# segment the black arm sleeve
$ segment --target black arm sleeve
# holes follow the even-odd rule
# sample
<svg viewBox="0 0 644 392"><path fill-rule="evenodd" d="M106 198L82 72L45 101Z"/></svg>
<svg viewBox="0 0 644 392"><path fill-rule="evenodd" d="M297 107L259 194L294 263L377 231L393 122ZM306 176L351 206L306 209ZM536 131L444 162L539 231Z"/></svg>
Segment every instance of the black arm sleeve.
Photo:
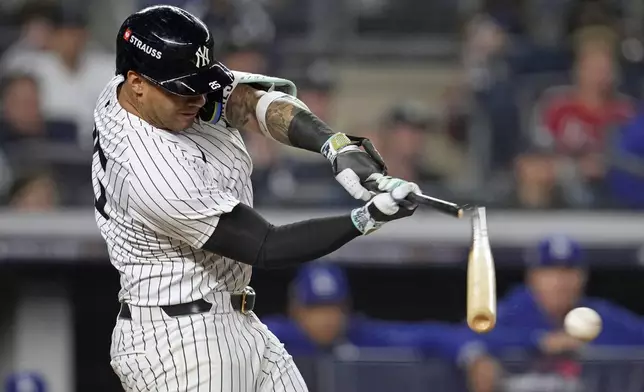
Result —
<svg viewBox="0 0 644 392"><path fill-rule="evenodd" d="M305 110L302 110L294 116L289 125L287 135L292 146L309 151L320 153L323 145L335 132L315 115Z"/></svg>
<svg viewBox="0 0 644 392"><path fill-rule="evenodd" d="M235 260L261 268L270 269L287 267L316 259L334 251L361 234L355 227L349 215L308 220L281 226L273 226L251 208L240 203L231 212L222 215L213 234L203 247L204 249Z"/></svg>

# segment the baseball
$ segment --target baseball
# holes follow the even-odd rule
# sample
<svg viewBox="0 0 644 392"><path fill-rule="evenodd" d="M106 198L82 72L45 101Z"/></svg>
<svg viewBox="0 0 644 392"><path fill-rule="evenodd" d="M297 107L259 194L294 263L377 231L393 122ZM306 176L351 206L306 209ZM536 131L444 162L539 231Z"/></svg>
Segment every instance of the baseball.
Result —
<svg viewBox="0 0 644 392"><path fill-rule="evenodd" d="M590 341L596 338L601 331L602 325L602 320L598 313L592 309L584 307L575 308L566 315L564 322L565 331L571 336L584 341Z"/></svg>

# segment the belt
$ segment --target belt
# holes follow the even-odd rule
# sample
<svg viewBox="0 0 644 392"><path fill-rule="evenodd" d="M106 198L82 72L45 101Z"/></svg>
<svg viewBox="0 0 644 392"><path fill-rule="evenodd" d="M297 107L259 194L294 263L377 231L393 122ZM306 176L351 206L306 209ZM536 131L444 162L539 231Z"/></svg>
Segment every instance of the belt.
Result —
<svg viewBox="0 0 644 392"><path fill-rule="evenodd" d="M202 299L200 299L192 302L174 305L160 306L164 313L171 317L177 317L205 313L209 312L213 305ZM230 299L233 309L244 314L251 312L254 308L256 295L254 290L248 285L241 293L230 293ZM130 308L126 303L121 303L119 318L128 320L132 319Z"/></svg>

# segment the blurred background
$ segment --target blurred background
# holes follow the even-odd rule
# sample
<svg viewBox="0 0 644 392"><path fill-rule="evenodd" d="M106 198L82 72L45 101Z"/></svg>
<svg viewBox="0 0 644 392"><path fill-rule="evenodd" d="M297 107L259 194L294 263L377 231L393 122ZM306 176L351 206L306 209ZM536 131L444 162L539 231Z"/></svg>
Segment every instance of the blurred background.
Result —
<svg viewBox="0 0 644 392"><path fill-rule="evenodd" d="M417 182L425 192L441 198L487 206L499 288L499 327L487 336L474 335L464 325L469 224L424 211L348 245L310 268L272 272L256 271L251 283L258 292L256 312L294 354L312 391L600 391L605 392L644 391L644 105L644 1L633 0L167 0L201 17L217 37L218 57L231 69L279 76L296 82L300 98L335 130L371 138L388 163L390 174ZM126 16L156 0L1 0L0 5L0 351L0 390L27 392L118 391L120 387L109 365L109 343L117 312L118 275L110 265L94 221L90 172L92 113L97 95L114 73L115 34ZM254 162L255 205L275 224L346 210L357 205L332 178L329 165L321 156L287 149L265 138L244 135ZM599 310L605 329L593 344L584 345L561 332L563 316L570 308L583 305Z"/></svg>

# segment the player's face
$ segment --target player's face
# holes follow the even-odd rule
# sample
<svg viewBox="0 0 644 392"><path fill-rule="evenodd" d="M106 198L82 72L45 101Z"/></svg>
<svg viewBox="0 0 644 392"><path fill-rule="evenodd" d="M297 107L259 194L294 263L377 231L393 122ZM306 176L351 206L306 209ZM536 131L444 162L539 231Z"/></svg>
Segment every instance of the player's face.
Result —
<svg viewBox="0 0 644 392"><path fill-rule="evenodd" d="M164 129L177 132L182 131L190 127L195 120L200 108L205 104L205 95L186 97L172 94L149 82L146 82L146 87L141 97L146 116L151 120L155 126Z"/></svg>
<svg viewBox="0 0 644 392"><path fill-rule="evenodd" d="M528 283L540 306L547 312L557 317L562 316L576 305L583 293L586 277L585 272L577 268L552 267L548 268L537 268L529 272L528 279Z"/></svg>
<svg viewBox="0 0 644 392"><path fill-rule="evenodd" d="M346 314L343 307L339 305L321 305L319 306L298 306L295 312L295 318L302 328L315 343L321 346L327 346L331 344L339 338L343 332L346 320Z"/></svg>

